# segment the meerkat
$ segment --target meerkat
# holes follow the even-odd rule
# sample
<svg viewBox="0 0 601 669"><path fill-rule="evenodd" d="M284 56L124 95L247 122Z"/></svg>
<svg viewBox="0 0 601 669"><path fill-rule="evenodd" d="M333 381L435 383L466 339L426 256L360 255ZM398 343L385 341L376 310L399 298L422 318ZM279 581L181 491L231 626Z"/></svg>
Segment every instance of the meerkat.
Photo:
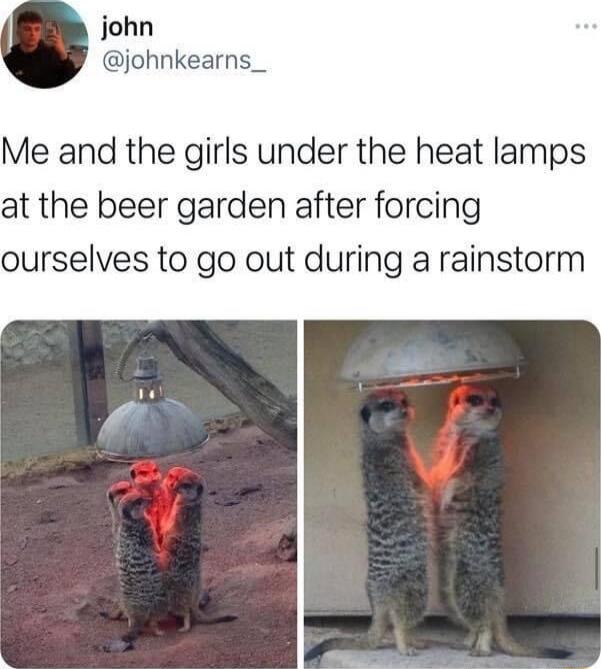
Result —
<svg viewBox="0 0 601 669"><path fill-rule="evenodd" d="M118 535L120 520L118 510L119 503L125 495L133 490L132 484L128 481L118 481L110 486L106 494L107 501L109 509L111 515L112 527L113 554L116 556L118 541ZM109 611L101 611L101 615L110 619L115 620L119 619L123 617L123 612L119 603L113 603Z"/></svg>
<svg viewBox="0 0 601 669"><path fill-rule="evenodd" d="M438 435L430 478L435 512L441 601L447 606L452 619L468 629L466 644L474 656L491 655L493 644L508 655L564 658L570 655L568 651L526 647L514 640L508 631L504 609L504 573L501 543L501 519L503 476L503 455L498 429L502 416L501 402L496 391L488 386L461 385L451 393L445 422Z"/></svg>
<svg viewBox="0 0 601 669"><path fill-rule="evenodd" d="M165 533L169 525L173 521L171 514L176 496L176 490L177 484L182 478L190 474L195 474L190 469L183 467L177 466L169 469L161 484L161 492L163 511L163 516L161 520L161 534Z"/></svg>
<svg viewBox="0 0 601 669"><path fill-rule="evenodd" d="M367 512L368 570L366 586L372 613L371 624L366 638L340 638L324 640L305 655L305 661L332 649L358 649L375 648L380 645L387 630L391 624L398 653L414 656L417 647L423 647L413 636L413 630L423 618L426 610L428 586L427 571L428 531L426 516L427 476L425 468L407 433L407 427L415 414L404 392L397 389L383 389L371 393L361 405L360 416L362 443L362 470Z"/></svg>
<svg viewBox="0 0 601 669"><path fill-rule="evenodd" d="M151 499L138 491L133 491L126 494L121 500L118 507L120 522L118 534L116 557L118 571L122 609L128 620L128 632L122 639L127 640L134 640L147 622L156 635L164 634L158 627L158 620L167 613L167 600L162 572L156 547L154 532L147 514L147 510L151 504Z"/></svg>
<svg viewBox="0 0 601 669"><path fill-rule="evenodd" d="M183 625L177 630L184 633L190 630L191 622L210 624L235 620L236 616L229 615L210 617L198 610L201 596L202 509L202 497L204 489L204 481L200 475L183 467L177 467L170 470L165 480L166 495L171 501L171 510L163 527L164 533L161 554L161 563L164 570L169 612L183 619Z"/></svg>
<svg viewBox="0 0 601 669"><path fill-rule="evenodd" d="M133 490L132 484L128 481L118 481L110 486L106 494L107 501L111 515L112 527L112 532L114 547L116 551L116 542L119 525L118 505L124 495Z"/></svg>
<svg viewBox="0 0 601 669"><path fill-rule="evenodd" d="M162 543L162 527L167 510L167 504L165 498L165 492L161 482L162 478L160 470L154 461L150 460L143 460L135 463L130 467L130 476L134 487L141 492L151 498L151 503L147 511L148 516L154 529L157 546L159 550Z"/></svg>

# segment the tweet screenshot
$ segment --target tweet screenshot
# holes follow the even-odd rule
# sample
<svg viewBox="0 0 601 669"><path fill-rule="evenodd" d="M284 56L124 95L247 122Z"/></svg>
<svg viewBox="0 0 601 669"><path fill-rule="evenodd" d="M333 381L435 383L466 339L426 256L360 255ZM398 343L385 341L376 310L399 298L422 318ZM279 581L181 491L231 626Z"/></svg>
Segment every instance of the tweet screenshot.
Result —
<svg viewBox="0 0 601 669"><path fill-rule="evenodd" d="M214 668L367 667L550 668L593 666L599 659L601 212L601 6L593 0L486 3L473 0L345 1L219 0L215 2L0 0L0 226L1 664L12 667L165 667Z"/></svg>

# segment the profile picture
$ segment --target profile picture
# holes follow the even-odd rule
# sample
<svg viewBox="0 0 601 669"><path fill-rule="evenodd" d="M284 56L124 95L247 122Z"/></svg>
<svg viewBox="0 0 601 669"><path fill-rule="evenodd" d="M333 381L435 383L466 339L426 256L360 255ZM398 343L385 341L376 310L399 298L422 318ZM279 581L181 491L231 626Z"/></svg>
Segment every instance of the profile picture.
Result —
<svg viewBox="0 0 601 669"><path fill-rule="evenodd" d="M3 25L0 41L0 47L5 65L12 75L26 85L38 88L52 88L63 85L75 77L81 69L86 59L88 48L88 33L81 17L71 6L63 2L49 2L40 1L22 3L10 14Z"/></svg>

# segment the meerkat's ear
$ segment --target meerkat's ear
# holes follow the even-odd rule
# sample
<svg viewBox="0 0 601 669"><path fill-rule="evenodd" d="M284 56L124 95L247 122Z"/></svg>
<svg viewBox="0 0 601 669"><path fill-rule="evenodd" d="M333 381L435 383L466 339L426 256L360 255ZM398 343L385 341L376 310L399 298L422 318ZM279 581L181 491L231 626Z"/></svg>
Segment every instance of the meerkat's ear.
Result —
<svg viewBox="0 0 601 669"><path fill-rule="evenodd" d="M197 484L197 496L200 497L201 497L204 491L204 483L205 482L201 481Z"/></svg>
<svg viewBox="0 0 601 669"><path fill-rule="evenodd" d="M450 410L454 407L459 404L460 400L459 394L456 389L454 390L453 390L449 396L448 407Z"/></svg>
<svg viewBox="0 0 601 669"><path fill-rule="evenodd" d="M362 419L366 424L368 423L371 416L371 411L368 406L364 406L361 410L360 414Z"/></svg>

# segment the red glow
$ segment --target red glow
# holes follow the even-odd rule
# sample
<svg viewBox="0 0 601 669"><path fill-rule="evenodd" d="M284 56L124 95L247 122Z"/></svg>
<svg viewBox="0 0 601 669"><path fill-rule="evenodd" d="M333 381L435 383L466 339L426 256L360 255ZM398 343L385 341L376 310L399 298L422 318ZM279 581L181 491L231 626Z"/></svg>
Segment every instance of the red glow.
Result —
<svg viewBox="0 0 601 669"><path fill-rule="evenodd" d="M459 383L464 384L474 382L478 383L489 380L507 378L520 378L521 372L520 365L513 367L506 367L460 372L448 372L430 373L375 380L364 380L355 384L360 390L371 391L380 389L384 390L415 386L424 386Z"/></svg>
<svg viewBox="0 0 601 669"><path fill-rule="evenodd" d="M154 532L156 552L160 554L161 565L165 568L168 557L163 550L163 540L167 531L173 526L177 519L177 500L179 487L184 483L195 485L202 484L203 480L201 475L194 471L183 467L174 467L169 470L164 479L157 464L151 460L145 460L134 463L130 468L131 483L127 481L120 481L111 485L107 494L116 506L125 495L133 491L149 499L150 503L145 512L145 516L149 521Z"/></svg>
<svg viewBox="0 0 601 669"><path fill-rule="evenodd" d="M393 387L386 387L384 388L378 388L372 391L371 394L374 397L378 399L390 399L399 402L404 399L407 400L406 394L399 388Z"/></svg>
<svg viewBox="0 0 601 669"><path fill-rule="evenodd" d="M430 484L434 500L444 508L452 496L453 486L452 481L463 468L467 457L470 451L469 447L460 449L454 448L447 448L443 453L439 459L430 470Z"/></svg>
<svg viewBox="0 0 601 669"><path fill-rule="evenodd" d="M433 465L429 473L431 488L436 491L441 489L444 485L458 470L460 466L457 457L457 451L454 449L447 449L442 455L440 459Z"/></svg>
<svg viewBox="0 0 601 669"><path fill-rule="evenodd" d="M117 507L116 506L123 497L124 495L133 490L132 484L128 481L118 481L110 486L107 492L107 496L113 506Z"/></svg>
<svg viewBox="0 0 601 669"><path fill-rule="evenodd" d="M160 483L161 479L161 474L160 470L154 461L150 460L145 460L134 463L130 468L130 476L135 487L142 492L153 495L156 488Z"/></svg>

